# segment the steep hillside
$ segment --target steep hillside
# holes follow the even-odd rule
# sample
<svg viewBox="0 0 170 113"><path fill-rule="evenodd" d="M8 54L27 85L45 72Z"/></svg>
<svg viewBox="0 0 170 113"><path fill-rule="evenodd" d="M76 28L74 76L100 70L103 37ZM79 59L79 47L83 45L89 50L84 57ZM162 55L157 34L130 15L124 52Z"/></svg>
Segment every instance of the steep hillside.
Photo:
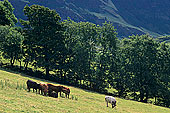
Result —
<svg viewBox="0 0 170 113"><path fill-rule="evenodd" d="M43 96L37 93L29 92L26 91L26 81L29 79L33 80L37 82L42 82L49 83L50 81L34 78L21 74L17 74L10 72L0 70L0 112L3 113L13 113L28 112L30 113L35 112L48 113L46 112L53 113L105 113L109 113L113 112L118 113L149 113L166 113L170 112L170 109L162 107L151 105L153 104L146 104L138 102L116 98L117 100L117 104L116 108L112 109L110 103L108 108L107 106L106 108L106 104L104 100L105 95L77 88L70 86L66 86L71 89L71 92L70 99L62 98L63 97L55 98L50 97L46 96ZM57 83L52 83L55 84Z"/></svg>
<svg viewBox="0 0 170 113"><path fill-rule="evenodd" d="M170 34L170 12L169 14L170 6L170 1L168 0L155 0L157 1L149 0L141 0L143 1L136 0L130 1L132 0L42 0L30 0L9 0L13 5L15 9L15 13L18 18L24 18L22 10L26 4L30 5L35 4L43 5L55 10L59 13L62 18L62 19L66 19L68 17L76 21L87 21L92 22L96 24L102 24L105 20L112 22L117 30L119 36L128 36L132 34L139 34L148 33L154 36L158 36L168 34Z"/></svg>

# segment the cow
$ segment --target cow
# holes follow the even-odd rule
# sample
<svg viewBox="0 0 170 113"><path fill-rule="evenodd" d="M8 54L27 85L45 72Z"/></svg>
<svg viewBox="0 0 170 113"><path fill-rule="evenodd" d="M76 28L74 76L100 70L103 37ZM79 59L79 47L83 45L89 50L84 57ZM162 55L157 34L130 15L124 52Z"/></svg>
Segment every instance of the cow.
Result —
<svg viewBox="0 0 170 113"><path fill-rule="evenodd" d="M48 85L45 83L41 82L39 85L39 94L41 90L41 94L46 96L48 92Z"/></svg>
<svg viewBox="0 0 170 113"><path fill-rule="evenodd" d="M51 97L58 98L58 93L57 93L53 91L54 92L49 93L50 98Z"/></svg>
<svg viewBox="0 0 170 113"><path fill-rule="evenodd" d="M57 86L49 83L47 84L48 86L48 94L51 95L51 94L54 90L57 94L57 96L59 91L60 93L60 97L61 95L62 87L61 86Z"/></svg>
<svg viewBox="0 0 170 113"><path fill-rule="evenodd" d="M39 84L38 84L35 82L31 80L27 80L27 83L26 81L28 91L30 92L30 89L33 88L33 93L34 91L35 89L37 93L37 89L39 89Z"/></svg>
<svg viewBox="0 0 170 113"><path fill-rule="evenodd" d="M66 99L68 97L69 99L70 89L68 88L63 86L59 86L63 89L61 90L64 94L65 92Z"/></svg>
<svg viewBox="0 0 170 113"><path fill-rule="evenodd" d="M107 104L107 108L108 107L108 103L111 103L113 109L116 105L116 99L114 97L110 96L105 96L105 100Z"/></svg>

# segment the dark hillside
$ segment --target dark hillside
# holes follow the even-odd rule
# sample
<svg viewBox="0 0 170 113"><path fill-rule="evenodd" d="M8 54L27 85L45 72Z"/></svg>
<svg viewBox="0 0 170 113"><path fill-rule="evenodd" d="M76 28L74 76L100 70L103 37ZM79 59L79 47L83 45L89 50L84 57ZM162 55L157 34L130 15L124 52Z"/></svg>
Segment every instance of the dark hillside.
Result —
<svg viewBox="0 0 170 113"><path fill-rule="evenodd" d="M128 36L134 34L141 34L148 33L155 37L167 34L170 34L170 1L168 0L141 0L143 1L135 0L42 0L30 0L8 0L11 2L15 9L14 13L15 13L18 18L20 18L25 19L25 18L22 11L25 5L28 4L28 5L37 4L45 6L51 8L49 9L54 9L59 13L63 20L68 18L66 17L70 17L72 20L77 21L88 21L97 24L102 24L105 20L112 22L117 30L119 36Z"/></svg>
<svg viewBox="0 0 170 113"><path fill-rule="evenodd" d="M119 13L124 20L130 24L138 27L142 27L154 32L161 34L170 34L170 29L169 31L170 25L170 1L168 0L142 0L140 1L136 0L130 1L132 0L112 0L117 8L119 9Z"/></svg>

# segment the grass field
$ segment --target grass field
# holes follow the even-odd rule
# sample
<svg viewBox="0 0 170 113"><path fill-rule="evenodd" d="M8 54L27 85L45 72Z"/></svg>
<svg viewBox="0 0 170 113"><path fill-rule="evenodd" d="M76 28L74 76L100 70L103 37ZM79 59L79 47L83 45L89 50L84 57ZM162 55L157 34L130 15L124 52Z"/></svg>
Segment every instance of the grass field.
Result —
<svg viewBox="0 0 170 113"><path fill-rule="evenodd" d="M59 96L59 98L54 98L46 96L43 96L39 94L31 92L27 92L26 89L26 81L29 79L39 82L52 83L52 82L27 76L22 74L16 74L11 72L0 70L0 113L18 113L22 112L35 113L170 113L170 109L150 104L146 104L134 101L117 98L117 104L116 108L112 109L110 103L108 108L107 106L106 108L106 104L104 100L105 95L77 88L70 86L66 86L71 89L70 99L67 99ZM57 84L55 83L53 82L53 84Z"/></svg>

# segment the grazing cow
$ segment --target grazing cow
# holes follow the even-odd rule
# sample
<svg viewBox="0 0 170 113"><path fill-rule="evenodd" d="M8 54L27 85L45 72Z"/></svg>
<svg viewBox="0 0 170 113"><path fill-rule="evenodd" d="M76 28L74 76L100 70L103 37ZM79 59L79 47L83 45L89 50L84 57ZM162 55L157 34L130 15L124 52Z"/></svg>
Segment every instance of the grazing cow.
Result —
<svg viewBox="0 0 170 113"><path fill-rule="evenodd" d="M59 86L62 88L62 92L65 93L66 99L68 97L69 99L70 89L68 88L63 86Z"/></svg>
<svg viewBox="0 0 170 113"><path fill-rule="evenodd" d="M49 93L50 98L51 97L58 98L58 93L57 93L53 91L54 92Z"/></svg>
<svg viewBox="0 0 170 113"><path fill-rule="evenodd" d="M106 96L105 98L106 104L107 102L107 106L108 108L108 103L111 103L112 104L112 108L114 108L116 105L116 99L114 97L110 96Z"/></svg>
<svg viewBox="0 0 170 113"><path fill-rule="evenodd" d="M26 82L28 91L30 92L30 88L33 88L33 93L35 88L36 91L36 93L38 88L39 90L39 84L38 84L35 82L31 80L29 80Z"/></svg>
<svg viewBox="0 0 170 113"><path fill-rule="evenodd" d="M54 90L57 94L57 96L59 91L60 93L60 97L61 95L62 87L60 86L56 86L52 84L48 83L47 86L48 84L48 92L49 96Z"/></svg>
<svg viewBox="0 0 170 113"><path fill-rule="evenodd" d="M48 92L48 85L44 83L41 82L39 85L39 94L41 90L41 94L46 96Z"/></svg>

